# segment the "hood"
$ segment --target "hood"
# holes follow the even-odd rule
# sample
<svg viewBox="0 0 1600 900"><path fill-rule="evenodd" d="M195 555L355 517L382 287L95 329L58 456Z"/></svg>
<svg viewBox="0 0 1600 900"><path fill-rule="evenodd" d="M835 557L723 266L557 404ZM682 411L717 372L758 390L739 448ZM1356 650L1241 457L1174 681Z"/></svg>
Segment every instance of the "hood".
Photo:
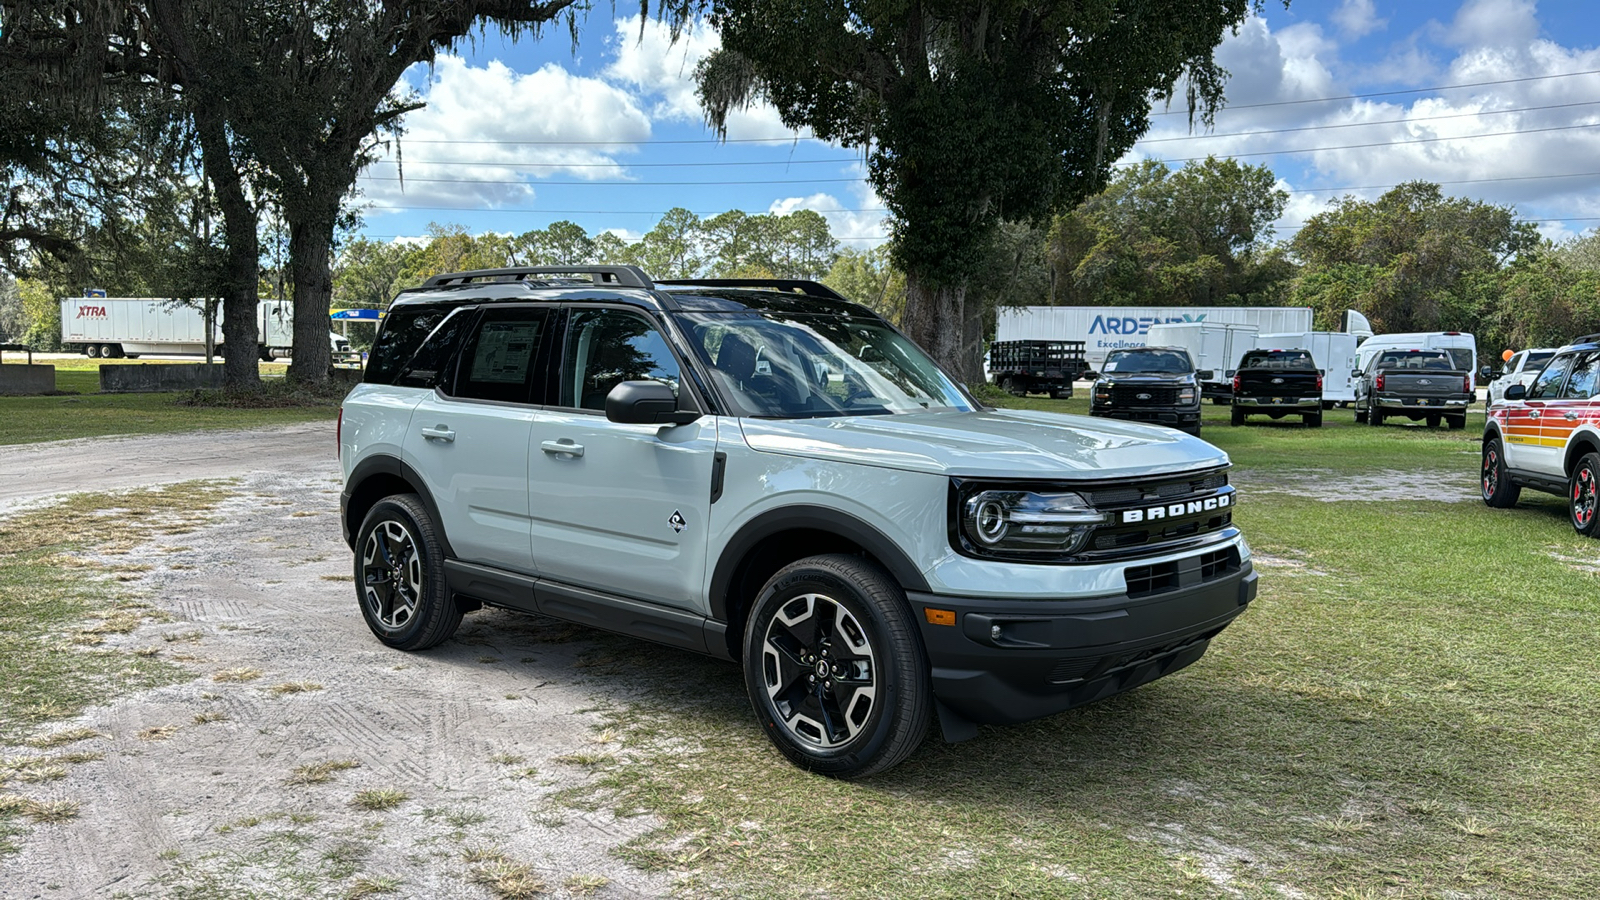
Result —
<svg viewBox="0 0 1600 900"><path fill-rule="evenodd" d="M1168 429L1096 418L1019 410L989 410L794 420L740 419L746 442L757 451L957 477L1100 479L1169 474L1227 464L1227 454L1202 440Z"/></svg>

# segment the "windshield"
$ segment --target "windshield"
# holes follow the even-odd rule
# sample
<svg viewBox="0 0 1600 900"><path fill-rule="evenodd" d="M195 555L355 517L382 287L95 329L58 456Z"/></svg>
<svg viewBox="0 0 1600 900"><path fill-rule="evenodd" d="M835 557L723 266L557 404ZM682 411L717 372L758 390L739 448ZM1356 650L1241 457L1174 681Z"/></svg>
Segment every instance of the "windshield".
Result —
<svg viewBox="0 0 1600 900"><path fill-rule="evenodd" d="M738 414L760 418L799 418L891 414L937 410L971 411L976 407L918 347L883 323L824 315L800 315L772 312L682 313L678 317L692 348L709 369L719 392L734 405Z"/></svg>
<svg viewBox="0 0 1600 900"><path fill-rule="evenodd" d="M1525 362L1523 366L1523 371L1531 371L1540 368L1546 362L1555 355L1555 351L1529 351Z"/></svg>
<svg viewBox="0 0 1600 900"><path fill-rule="evenodd" d="M1107 373L1127 374L1134 373L1173 373L1178 374L1190 372L1193 366L1187 353L1177 350L1135 350L1133 351L1115 351L1107 356L1103 371Z"/></svg>

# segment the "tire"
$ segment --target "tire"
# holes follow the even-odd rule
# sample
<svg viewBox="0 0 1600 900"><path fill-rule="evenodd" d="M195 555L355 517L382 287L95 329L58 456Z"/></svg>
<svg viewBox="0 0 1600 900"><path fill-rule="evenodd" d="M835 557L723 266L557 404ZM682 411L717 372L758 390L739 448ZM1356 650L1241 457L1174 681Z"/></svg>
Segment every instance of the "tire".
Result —
<svg viewBox="0 0 1600 900"><path fill-rule="evenodd" d="M1322 426L1323 416L1321 412L1313 414L1307 414L1303 415L1303 422L1309 428L1319 428Z"/></svg>
<svg viewBox="0 0 1600 900"><path fill-rule="evenodd" d="M744 668L747 691L758 719L777 749L799 768L838 778L863 777L887 770L903 760L923 742L931 719L933 699L927 658L902 588L878 566L855 556L831 554L804 558L781 569L764 586L751 610L744 634ZM834 694L840 683L853 686L847 698Z"/></svg>
<svg viewBox="0 0 1600 900"><path fill-rule="evenodd" d="M1568 492L1569 506L1569 520L1578 534L1587 537L1600 537L1600 454L1589 452L1581 457L1569 476Z"/></svg>
<svg viewBox="0 0 1600 900"><path fill-rule="evenodd" d="M1366 410L1357 407L1354 413L1354 419L1357 424L1365 424L1368 420L1368 414Z"/></svg>
<svg viewBox="0 0 1600 900"><path fill-rule="evenodd" d="M382 499L369 510L358 532L354 563L354 575L359 607L372 633L384 644L402 650L423 650L437 645L452 637L461 622L462 612L446 591L443 553L434 523L419 497L413 494L396 494Z"/></svg>
<svg viewBox="0 0 1600 900"><path fill-rule="evenodd" d="M1456 416L1449 416L1445 417L1445 421L1449 430L1464 430L1466 423L1466 414Z"/></svg>
<svg viewBox="0 0 1600 900"><path fill-rule="evenodd" d="M1519 498L1521 488L1511 482L1503 457L1503 449L1499 438L1491 438L1483 443L1480 477L1481 495L1485 503L1492 508L1507 508L1513 506Z"/></svg>
<svg viewBox="0 0 1600 900"><path fill-rule="evenodd" d="M1240 426L1245 424L1246 414L1242 408L1235 406L1231 411L1231 426Z"/></svg>
<svg viewBox="0 0 1600 900"><path fill-rule="evenodd" d="M1026 390L1019 386L1017 379L1010 377L1006 377L1001 380L1000 387L1007 392L1018 397L1024 397L1026 394Z"/></svg>
<svg viewBox="0 0 1600 900"><path fill-rule="evenodd" d="M140 358L140 354L132 353L126 353L125 356L128 359L136 359Z"/></svg>
<svg viewBox="0 0 1600 900"><path fill-rule="evenodd" d="M99 345L89 344L84 346L83 353L90 358L98 358L100 355Z"/></svg>
<svg viewBox="0 0 1600 900"><path fill-rule="evenodd" d="M1426 423L1429 428L1437 428L1441 422L1441 416L1437 414L1426 415Z"/></svg>
<svg viewBox="0 0 1600 900"><path fill-rule="evenodd" d="M1375 427L1382 427L1386 417L1386 413L1374 403L1369 410L1368 419L1369 424Z"/></svg>
<svg viewBox="0 0 1600 900"><path fill-rule="evenodd" d="M1217 396L1210 397L1213 405L1225 405L1229 403L1229 398Z"/></svg>
<svg viewBox="0 0 1600 900"><path fill-rule="evenodd" d="M262 346L259 352L259 359L263 362L274 362L274 354L270 348Z"/></svg>
<svg viewBox="0 0 1600 900"><path fill-rule="evenodd" d="M1064 391L1051 391L1050 396L1054 399L1062 400L1071 399L1073 395L1072 391L1069 389Z"/></svg>

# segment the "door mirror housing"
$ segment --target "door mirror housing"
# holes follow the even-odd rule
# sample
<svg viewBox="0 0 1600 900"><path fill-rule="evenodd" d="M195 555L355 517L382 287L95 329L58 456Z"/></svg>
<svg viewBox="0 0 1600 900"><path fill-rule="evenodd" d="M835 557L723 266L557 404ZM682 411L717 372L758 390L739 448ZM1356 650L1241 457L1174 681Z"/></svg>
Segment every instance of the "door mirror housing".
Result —
<svg viewBox="0 0 1600 900"><path fill-rule="evenodd" d="M1363 377L1363 371L1359 369L1353 369L1351 372L1351 377L1354 379L1359 379Z"/></svg>
<svg viewBox="0 0 1600 900"><path fill-rule="evenodd" d="M1504 399L1509 400L1521 400L1525 398L1527 393L1526 386L1521 384L1513 384L1507 388L1504 394Z"/></svg>
<svg viewBox="0 0 1600 900"><path fill-rule="evenodd" d="M606 417L610 421L624 424L679 425L691 423L701 417L701 412L691 409L680 409L677 398L669 385L656 380L622 381L610 391L605 400Z"/></svg>
<svg viewBox="0 0 1600 900"><path fill-rule="evenodd" d="M1480 367L1479 372L1479 379L1490 379L1492 370L1490 366L1485 365Z"/></svg>
<svg viewBox="0 0 1600 900"><path fill-rule="evenodd" d="M1215 370L1199 370L1196 374L1199 379L1203 381L1209 381L1215 378Z"/></svg>

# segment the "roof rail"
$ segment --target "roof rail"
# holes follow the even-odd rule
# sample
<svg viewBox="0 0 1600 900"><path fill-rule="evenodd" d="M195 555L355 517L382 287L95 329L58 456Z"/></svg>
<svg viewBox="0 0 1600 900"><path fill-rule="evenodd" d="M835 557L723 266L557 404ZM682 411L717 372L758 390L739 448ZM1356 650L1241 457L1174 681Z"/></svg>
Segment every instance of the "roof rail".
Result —
<svg viewBox="0 0 1600 900"><path fill-rule="evenodd" d="M594 285L611 284L620 286L650 289L654 287L650 278L637 266L627 265L573 265L569 266L541 266L475 270L435 275L427 280L422 287L429 288L467 284L482 281L518 281L529 280L533 276L586 274L592 276Z"/></svg>
<svg viewBox="0 0 1600 900"><path fill-rule="evenodd" d="M1588 335L1581 336L1571 341L1570 344L1580 344L1600 342L1600 334L1590 334Z"/></svg>
<svg viewBox="0 0 1600 900"><path fill-rule="evenodd" d="M660 279L655 283L690 286L765 289L778 290L802 294L806 296L852 302L821 283L812 280L792 279L758 279L728 278L726 279Z"/></svg>

